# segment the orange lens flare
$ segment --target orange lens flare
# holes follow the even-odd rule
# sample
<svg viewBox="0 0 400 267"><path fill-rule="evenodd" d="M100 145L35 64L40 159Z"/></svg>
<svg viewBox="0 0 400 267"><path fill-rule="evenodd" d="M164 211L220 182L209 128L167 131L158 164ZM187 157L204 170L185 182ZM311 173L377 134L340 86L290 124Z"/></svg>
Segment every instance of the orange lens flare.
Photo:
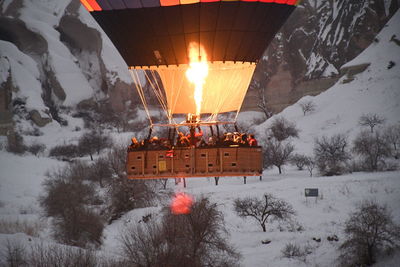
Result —
<svg viewBox="0 0 400 267"><path fill-rule="evenodd" d="M194 96L196 107L196 115L200 118L201 109L203 94L203 85L205 84L208 73L208 69L209 69L207 61L207 56L204 47L195 42L191 42L188 49L189 59L190 61L188 70L186 72L186 76L190 82L195 85Z"/></svg>
<svg viewBox="0 0 400 267"><path fill-rule="evenodd" d="M193 203L193 199L191 196L184 193L177 193L172 200L171 205L171 212L176 215L185 214L189 214L191 211L191 207Z"/></svg>

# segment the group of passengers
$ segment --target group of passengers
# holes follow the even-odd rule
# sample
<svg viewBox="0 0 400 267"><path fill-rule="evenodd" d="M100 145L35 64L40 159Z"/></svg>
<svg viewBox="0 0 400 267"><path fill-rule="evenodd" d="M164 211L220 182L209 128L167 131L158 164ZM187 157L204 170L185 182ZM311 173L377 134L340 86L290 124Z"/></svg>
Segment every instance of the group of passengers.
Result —
<svg viewBox="0 0 400 267"><path fill-rule="evenodd" d="M156 150L171 149L175 146L180 147L243 147L258 146L257 140L255 138L254 134L250 134L235 132L231 133L231 132L226 133L222 136L218 137L214 135L209 136L207 142L200 127L198 127L198 132L192 131L190 132L194 133L194 137L192 138L190 133L186 134L186 135L182 132L178 132L175 144L169 139L165 138L159 138L155 136L149 139L140 141L140 142L135 138L131 138L132 142L128 150L143 150L141 149Z"/></svg>

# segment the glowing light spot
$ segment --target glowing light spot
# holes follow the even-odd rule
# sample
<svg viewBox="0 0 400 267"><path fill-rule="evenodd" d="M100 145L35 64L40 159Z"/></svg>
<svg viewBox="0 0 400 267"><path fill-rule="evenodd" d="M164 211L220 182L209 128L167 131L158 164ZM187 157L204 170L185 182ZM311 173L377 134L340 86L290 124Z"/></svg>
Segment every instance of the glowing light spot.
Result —
<svg viewBox="0 0 400 267"><path fill-rule="evenodd" d="M200 45L194 42L190 42L188 50L189 58L189 67L186 72L186 76L190 82L195 85L194 96L196 107L196 115L200 118L201 109L203 94L203 85L205 84L206 78L208 74L208 69L209 69L207 61L207 55L204 48Z"/></svg>
<svg viewBox="0 0 400 267"><path fill-rule="evenodd" d="M172 213L176 215L183 214L189 214L191 211L191 207L193 203L193 198L190 196L184 193L177 193L172 200L171 205L171 209Z"/></svg>

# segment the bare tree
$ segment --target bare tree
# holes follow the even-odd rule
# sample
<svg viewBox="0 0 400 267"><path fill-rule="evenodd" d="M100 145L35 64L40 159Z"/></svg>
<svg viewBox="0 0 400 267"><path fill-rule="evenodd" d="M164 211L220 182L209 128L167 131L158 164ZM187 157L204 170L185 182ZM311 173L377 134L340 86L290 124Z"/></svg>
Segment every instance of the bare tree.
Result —
<svg viewBox="0 0 400 267"><path fill-rule="evenodd" d="M397 125L391 125L385 128L384 131L384 135L388 142L393 146L393 150L395 155L396 156L398 152L397 152L400 142L400 124L395 124Z"/></svg>
<svg viewBox="0 0 400 267"><path fill-rule="evenodd" d="M44 144L38 143L34 142L36 143L34 143L29 146L28 147L28 151L34 155L37 156L42 153L43 153L46 147Z"/></svg>
<svg viewBox="0 0 400 267"><path fill-rule="evenodd" d="M100 132L96 131L90 131L92 132L85 133L79 140L79 150L82 154L91 156L90 157L92 161L93 159L93 155L96 151L98 155L102 149L109 147L112 145L112 139L108 136L105 135Z"/></svg>
<svg viewBox="0 0 400 267"><path fill-rule="evenodd" d="M340 134L336 134L329 138L325 136L315 139L314 144L314 153L316 164L321 174L327 176L338 175L342 174L345 170L347 160L351 157L347 150L347 139L344 135Z"/></svg>
<svg viewBox="0 0 400 267"><path fill-rule="evenodd" d="M258 89L259 101L257 107L262 110L266 117L266 119L269 119L273 114L273 113L268 106L267 100L266 98L265 87L261 87Z"/></svg>
<svg viewBox="0 0 400 267"><path fill-rule="evenodd" d="M299 170L303 170L304 166L306 166L307 162L307 156L299 154L294 154L294 155L290 157L290 162L295 165L298 169Z"/></svg>
<svg viewBox="0 0 400 267"><path fill-rule="evenodd" d="M298 137L298 129L297 129L295 124L291 122L284 118L285 117L279 116L281 117L276 117L273 121L269 129L272 133L272 137L276 138L278 141L282 141L290 137Z"/></svg>
<svg viewBox="0 0 400 267"><path fill-rule="evenodd" d="M293 215L295 215L295 212L290 204L283 200L275 197L271 194L267 193L261 199L254 197L249 197L241 199L239 198L235 199L234 204L234 209L240 217L250 217L254 219L259 223L263 230L263 232L266 232L266 224L269 218L272 218L282 220L288 220Z"/></svg>
<svg viewBox="0 0 400 267"><path fill-rule="evenodd" d="M277 167L279 171L279 174L283 173L282 172L282 166L286 164L289 160L290 156L294 149L294 147L291 143L284 141L278 141L273 138L272 138L266 142L264 152L264 158L266 166L270 166L273 165Z"/></svg>
<svg viewBox="0 0 400 267"><path fill-rule="evenodd" d="M100 265L100 261L98 257L94 251L73 247L57 245L49 245L41 243L36 243L31 245L28 253L28 258L29 266L37 267L42 266L66 266L64 267L80 266L95 267ZM103 266L107 266L106 264Z"/></svg>
<svg viewBox="0 0 400 267"><path fill-rule="evenodd" d="M145 224L128 229L121 236L123 251L124 255L132 266L237 266L240 255L227 243L225 238L227 234L224 224L222 213L218 211L216 204L210 203L207 198L201 198L194 203L189 214L175 215L171 213L169 208L165 209L165 213L161 222L150 221Z"/></svg>
<svg viewBox="0 0 400 267"><path fill-rule="evenodd" d="M311 100L306 100L299 103L299 104L302 109L304 117L306 114L307 113L313 113L311 112L315 111L316 106L314 102Z"/></svg>
<svg viewBox="0 0 400 267"><path fill-rule="evenodd" d="M107 184L111 183L113 175L113 171L110 165L109 158L105 157L99 157L99 158L95 160L93 164L90 167L90 171L87 175L87 179L96 182L98 182L101 188L102 186L102 189L105 185L105 181Z"/></svg>
<svg viewBox="0 0 400 267"><path fill-rule="evenodd" d="M369 266L375 263L377 254L384 250L395 247L395 246L400 244L400 227L394 224L391 214L386 206L382 206L373 201L363 201L354 212L350 214L350 218L346 221L344 230L347 235L347 239L339 248L341 252L340 259L343 266Z"/></svg>
<svg viewBox="0 0 400 267"><path fill-rule="evenodd" d="M375 133L371 133L367 131L362 131L356 138L353 143L353 150L356 154L360 155L363 159L364 164L367 169L371 171L376 171L380 169L380 165L385 165L385 157L391 156L391 150L390 145L386 138L382 135L380 131L375 131Z"/></svg>
<svg viewBox="0 0 400 267"><path fill-rule="evenodd" d="M61 145L58 145L54 147L51 148L49 152L49 156L58 158L59 159L66 160L68 161L72 159L80 156L79 153L79 148L77 145L73 144L65 144Z"/></svg>
<svg viewBox="0 0 400 267"><path fill-rule="evenodd" d="M46 215L54 218L54 230L55 238L66 244L84 247L90 244L101 245L101 237L103 229L103 219L97 214L88 208L99 203L99 197L91 185L83 181L85 174L89 172L89 166L81 164L75 163L52 173L47 174L47 177L44 183L44 195L40 197L40 203L44 210Z"/></svg>
<svg viewBox="0 0 400 267"><path fill-rule="evenodd" d="M12 267L17 266L15 267L22 266L27 266L27 254L25 246L20 242L19 241L11 240L13 241L7 240L5 244L3 245L2 252L0 255L0 262L2 266L8 266Z"/></svg>
<svg viewBox="0 0 400 267"><path fill-rule="evenodd" d="M314 158L309 156L306 156L306 163L305 165L310 174L310 177L312 177L314 168L315 168L316 163Z"/></svg>
<svg viewBox="0 0 400 267"><path fill-rule="evenodd" d="M369 126L370 128L371 133L372 133L375 126L382 124L385 122L385 118L382 117L377 114L373 113L368 113L370 114L364 114L360 117L359 121L359 125L364 126Z"/></svg>

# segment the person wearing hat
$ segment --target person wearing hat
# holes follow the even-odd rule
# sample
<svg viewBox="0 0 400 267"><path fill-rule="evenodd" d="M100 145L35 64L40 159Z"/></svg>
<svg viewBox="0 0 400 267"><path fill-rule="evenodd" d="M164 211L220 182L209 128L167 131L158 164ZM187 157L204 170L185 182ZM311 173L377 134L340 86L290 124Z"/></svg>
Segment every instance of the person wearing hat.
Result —
<svg viewBox="0 0 400 267"><path fill-rule="evenodd" d="M254 134L250 134L249 137L249 145L252 146L258 146L258 143L256 139L255 138Z"/></svg>

